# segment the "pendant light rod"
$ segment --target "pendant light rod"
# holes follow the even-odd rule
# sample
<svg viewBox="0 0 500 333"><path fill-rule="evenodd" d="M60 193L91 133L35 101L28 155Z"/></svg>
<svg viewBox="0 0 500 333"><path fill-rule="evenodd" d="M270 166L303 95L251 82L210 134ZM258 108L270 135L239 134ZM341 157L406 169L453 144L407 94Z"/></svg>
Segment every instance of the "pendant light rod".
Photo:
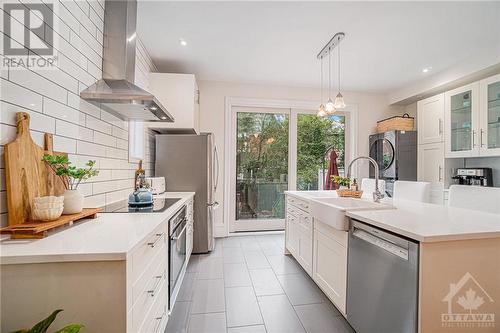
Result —
<svg viewBox="0 0 500 333"><path fill-rule="evenodd" d="M345 36L345 32L337 32L331 39L322 49L318 54L316 58L321 59L330 53L334 49L336 48L339 43L343 40Z"/></svg>

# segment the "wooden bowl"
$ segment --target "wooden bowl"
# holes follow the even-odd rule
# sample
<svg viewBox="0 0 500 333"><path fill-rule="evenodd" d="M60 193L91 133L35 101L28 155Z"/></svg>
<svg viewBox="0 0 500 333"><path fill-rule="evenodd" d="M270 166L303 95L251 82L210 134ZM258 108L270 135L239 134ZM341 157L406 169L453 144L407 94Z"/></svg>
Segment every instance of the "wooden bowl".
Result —
<svg viewBox="0 0 500 333"><path fill-rule="evenodd" d="M336 191L338 196L341 197L360 198L362 197L363 191L354 191L350 189L337 189Z"/></svg>

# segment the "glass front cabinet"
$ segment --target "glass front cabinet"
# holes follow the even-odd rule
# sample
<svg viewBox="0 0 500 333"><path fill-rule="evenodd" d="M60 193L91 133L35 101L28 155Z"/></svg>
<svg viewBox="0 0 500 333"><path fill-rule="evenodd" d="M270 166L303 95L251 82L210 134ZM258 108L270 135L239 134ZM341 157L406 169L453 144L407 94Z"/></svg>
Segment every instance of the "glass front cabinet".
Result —
<svg viewBox="0 0 500 333"><path fill-rule="evenodd" d="M500 74L480 81L480 120L481 124L480 141L480 156L500 156Z"/></svg>
<svg viewBox="0 0 500 333"><path fill-rule="evenodd" d="M446 158L463 157L490 156L500 156L500 74L450 91L445 94L445 133L446 137L445 144L446 149L445 154Z"/></svg>

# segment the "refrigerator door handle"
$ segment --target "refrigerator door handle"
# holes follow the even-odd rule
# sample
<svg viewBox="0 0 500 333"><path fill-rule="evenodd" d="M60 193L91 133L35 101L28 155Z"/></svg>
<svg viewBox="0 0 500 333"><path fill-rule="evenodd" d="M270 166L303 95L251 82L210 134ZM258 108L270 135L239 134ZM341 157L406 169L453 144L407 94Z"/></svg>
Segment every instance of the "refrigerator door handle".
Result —
<svg viewBox="0 0 500 333"><path fill-rule="evenodd" d="M217 147L215 144L214 148L214 152L216 165L215 176L215 181L214 192L218 191L217 190L219 178L219 156Z"/></svg>

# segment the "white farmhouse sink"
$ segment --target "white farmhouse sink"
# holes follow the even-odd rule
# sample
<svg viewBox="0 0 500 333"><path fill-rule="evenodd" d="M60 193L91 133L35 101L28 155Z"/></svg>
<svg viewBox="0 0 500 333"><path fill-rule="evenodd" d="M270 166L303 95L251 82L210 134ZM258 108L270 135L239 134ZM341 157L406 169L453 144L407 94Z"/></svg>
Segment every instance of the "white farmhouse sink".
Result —
<svg viewBox="0 0 500 333"><path fill-rule="evenodd" d="M322 222L336 229L346 231L349 229L349 221L346 216L346 211L375 210L384 209L393 209L394 206L382 203L377 203L365 199L361 199L337 197L318 197L316 198L311 198L310 203L310 211L313 218Z"/></svg>

